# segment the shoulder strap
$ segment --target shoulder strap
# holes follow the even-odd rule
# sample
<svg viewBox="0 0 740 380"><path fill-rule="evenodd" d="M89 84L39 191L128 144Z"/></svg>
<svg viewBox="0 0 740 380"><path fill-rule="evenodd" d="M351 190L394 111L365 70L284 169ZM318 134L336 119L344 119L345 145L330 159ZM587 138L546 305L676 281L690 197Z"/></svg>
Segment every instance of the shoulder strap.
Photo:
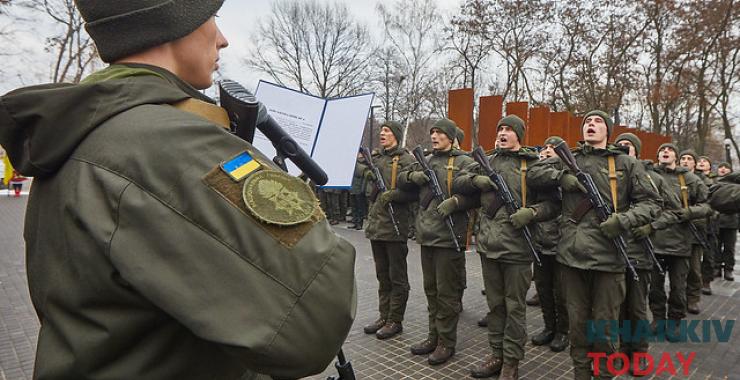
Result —
<svg viewBox="0 0 740 380"><path fill-rule="evenodd" d="M452 195L451 189L453 176L453 172L455 156L450 155L448 159L447 172L447 182L448 196Z"/></svg>
<svg viewBox="0 0 740 380"><path fill-rule="evenodd" d="M397 176L398 164L400 158L401 157L397 155L393 157L392 162L390 186L392 190L396 189Z"/></svg>
<svg viewBox="0 0 740 380"><path fill-rule="evenodd" d="M230 129L230 123L228 115L225 109L216 105L192 98L189 98L173 104L174 107L180 110L194 114L214 123L217 124L226 129Z"/></svg>
<svg viewBox="0 0 740 380"><path fill-rule="evenodd" d="M527 163L526 159L522 159L521 162L520 170L521 180L521 189L522 207L526 207L527 201L527 194L526 179L527 167Z"/></svg>
<svg viewBox="0 0 740 380"><path fill-rule="evenodd" d="M685 175L682 173L678 175L678 180L679 180L681 196L684 208L688 208L689 206L688 188L686 185Z"/></svg>
<svg viewBox="0 0 740 380"><path fill-rule="evenodd" d="M618 209L617 179L616 172L615 156L611 155L607 157L608 161L609 171L609 179L614 213L616 213Z"/></svg>

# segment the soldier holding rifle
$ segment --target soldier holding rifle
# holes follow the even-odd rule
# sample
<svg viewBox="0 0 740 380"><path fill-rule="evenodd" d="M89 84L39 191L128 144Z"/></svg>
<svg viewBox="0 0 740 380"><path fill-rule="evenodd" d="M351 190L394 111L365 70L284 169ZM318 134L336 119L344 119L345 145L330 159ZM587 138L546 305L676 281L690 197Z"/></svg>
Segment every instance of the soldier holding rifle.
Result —
<svg viewBox="0 0 740 380"><path fill-rule="evenodd" d="M551 158L536 164L528 171L528 183L535 188L562 188L562 236L558 246L558 260L563 266L562 276L570 323L571 355L574 364L575 380L591 379L592 373L588 352L602 352L610 355L617 350L614 342L588 342L586 334L587 320L619 320L619 308L625 297L625 269L632 264L624 261L627 257L623 247L617 244L624 241L622 235L631 228L647 223L658 210L658 195L649 182L642 164L618 148L607 144L612 128L612 120L603 111L591 111L585 115L582 127L584 141L572 154L564 143L557 145L556 152L561 159Z"/></svg>
<svg viewBox="0 0 740 380"><path fill-rule="evenodd" d="M362 148L366 163L371 169L367 171L366 175L374 187L370 200L371 204L368 217L368 223L365 234L370 241L378 280L379 316L377 320L364 328L366 334L376 334L377 339L388 339L400 333L410 289L408 280L406 259L408 252L407 241L409 225L409 202L416 200L416 194L402 191L397 188L397 177L400 172L408 168L414 161L413 157L397 143L403 134L403 128L399 122L387 121L381 126L380 133L381 150L371 156L367 148Z"/></svg>
<svg viewBox="0 0 740 380"><path fill-rule="evenodd" d="M478 165L456 177L452 192L480 198L481 215L477 249L481 256L483 277L489 309L487 326L489 341L492 351L480 365L471 369L472 376L476 378L490 377L500 372L502 380L518 379L518 364L524 357L524 348L527 339L526 328L526 294L532 278L532 261L541 265L528 225L534 222L553 218L559 210L555 202L542 202L539 194L527 188L526 181L527 168L539 160L536 152L521 145L525 132L525 122L517 116L511 115L500 120L497 126L498 147L489 159L479 146L472 154Z"/></svg>
<svg viewBox="0 0 740 380"><path fill-rule="evenodd" d="M419 194L419 209L416 222L416 238L421 247L421 255L424 289L427 298L429 315L429 333L427 339L411 347L411 352L416 355L430 354L427 361L433 365L445 363L454 355L457 338L457 325L462 306L462 296L465 283L465 260L463 247L468 223L468 215L467 210L478 206L476 201L460 195L451 196L453 177L462 170L474 164L474 160L459 150L453 148L453 142L457 135L457 128L454 122L448 119L441 119L433 124L430 133L433 151L429 158L424 157L419 146L414 152L417 163L399 175L399 188Z"/></svg>

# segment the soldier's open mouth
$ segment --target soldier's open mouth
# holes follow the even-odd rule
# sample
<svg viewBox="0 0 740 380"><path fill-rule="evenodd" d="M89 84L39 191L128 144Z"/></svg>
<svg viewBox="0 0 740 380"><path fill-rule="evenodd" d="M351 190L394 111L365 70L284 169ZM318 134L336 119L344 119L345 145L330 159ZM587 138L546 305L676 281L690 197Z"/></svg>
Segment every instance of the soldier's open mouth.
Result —
<svg viewBox="0 0 740 380"><path fill-rule="evenodd" d="M596 133L595 129L591 128L588 128L586 132L588 134L594 134Z"/></svg>

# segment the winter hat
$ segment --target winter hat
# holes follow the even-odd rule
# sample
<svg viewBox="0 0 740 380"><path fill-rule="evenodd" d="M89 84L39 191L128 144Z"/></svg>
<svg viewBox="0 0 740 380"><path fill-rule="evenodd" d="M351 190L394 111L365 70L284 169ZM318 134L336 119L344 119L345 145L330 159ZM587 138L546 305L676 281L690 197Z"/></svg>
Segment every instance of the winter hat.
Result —
<svg viewBox="0 0 740 380"><path fill-rule="evenodd" d="M710 164L711 166L712 162L712 161L708 156L702 155L703 156L699 156L699 160L703 159L707 160ZM698 164L698 159L697 162Z"/></svg>
<svg viewBox="0 0 740 380"><path fill-rule="evenodd" d="M638 158L640 156L641 148L641 141L639 137L632 133L622 133L615 139L615 143L619 143L617 142L624 140L628 141L635 147L636 155Z"/></svg>
<svg viewBox="0 0 740 380"><path fill-rule="evenodd" d="M692 149L687 149L682 151L681 151L678 157L679 159L684 156L687 155L689 155L694 159L695 163L698 163L698 156L696 152Z"/></svg>
<svg viewBox="0 0 740 380"><path fill-rule="evenodd" d="M461 144L465 137L465 133L464 132L461 128L457 127L457 131L456 129L457 135L457 139Z"/></svg>
<svg viewBox="0 0 740 380"><path fill-rule="evenodd" d="M656 152L656 156L662 149L667 147L672 149L677 155L679 151L676 145L672 143L664 143L660 145L658 151ZM675 158L678 159L681 157L679 156Z"/></svg>
<svg viewBox="0 0 740 380"><path fill-rule="evenodd" d="M562 138L558 136L550 136L544 141L543 145L551 145L555 146L564 141L563 138Z"/></svg>
<svg viewBox="0 0 740 380"><path fill-rule="evenodd" d="M726 162L721 162L718 164L718 168L721 167L725 167L731 170L732 170L732 167L730 163Z"/></svg>
<svg viewBox="0 0 740 380"><path fill-rule="evenodd" d="M123 1L101 0L75 0L75 4L86 22L85 28L94 41L102 60L109 63L149 48L182 38L201 26L220 9L224 0L131 0Z"/></svg>
<svg viewBox="0 0 740 380"><path fill-rule="evenodd" d="M611 136L613 129L613 122L606 112L598 110L593 110L585 114L583 119L585 123L585 121L588 117L593 116L599 116L605 121L607 128L607 137Z"/></svg>
<svg viewBox="0 0 740 380"><path fill-rule="evenodd" d="M433 129L437 129L448 136L451 142L457 137L457 130L458 128L454 121L444 118L435 122L430 129L430 134Z"/></svg>
<svg viewBox="0 0 740 380"><path fill-rule="evenodd" d="M395 121L386 121L380 126L382 127L380 128L385 127L389 128L394 136L398 142L401 142L403 137L403 126L399 123Z"/></svg>
<svg viewBox="0 0 740 380"><path fill-rule="evenodd" d="M525 128L525 124L522 119L515 115L508 115L500 120L497 125L497 131L502 126L508 126L513 129L517 136L520 144L524 143Z"/></svg>

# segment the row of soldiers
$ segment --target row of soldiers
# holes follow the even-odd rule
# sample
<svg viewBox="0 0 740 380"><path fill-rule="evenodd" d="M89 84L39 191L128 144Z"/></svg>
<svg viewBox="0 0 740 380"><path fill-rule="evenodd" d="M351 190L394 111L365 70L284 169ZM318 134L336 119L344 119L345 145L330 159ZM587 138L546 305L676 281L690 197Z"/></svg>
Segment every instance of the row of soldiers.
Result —
<svg viewBox="0 0 740 380"><path fill-rule="evenodd" d="M646 341L625 343L620 348L615 342L588 342L586 328L588 320L648 320L648 303L652 312L654 329L666 325L658 321L684 319L689 305L698 304L703 277L706 289L714 271L701 269L702 249L689 231L690 223L702 224L715 214L708 204L708 187L701 175L679 165L682 155L674 144L663 144L657 153L658 165L639 160L641 141L633 134L621 134L609 145L613 126L608 114L597 110L586 113L582 127L583 141L572 151L579 168L590 175L599 193L616 212L601 219L586 196L583 184L555 153L555 147L565 142L558 136L547 138L541 151L522 146L526 128L524 120L512 115L502 118L497 125L496 149L477 162L470 154L457 148L456 140L461 140L460 130L451 119L437 120L429 130L433 151L425 157L413 156L399 145L403 126L390 120L382 125L380 132L381 149L373 153L372 162L379 170L365 172L386 191L371 195L366 235L371 244L379 287L379 318L363 330L383 340L400 334L409 293L407 270L407 237L412 204L419 203L415 220L416 240L420 244L424 291L428 306L428 338L409 347L413 355L427 355L430 365L444 364L455 354L457 327L466 281L464 248L472 225L476 227L476 251L480 254L485 293L489 309L485 319L491 351L470 373L475 379L500 375L500 379L517 379L527 339L525 297L533 276L533 250L522 231L532 229L540 265L534 265L535 284L542 303L545 330L532 338L534 344L549 344L554 351L564 350L570 342L575 379L592 379L592 364L586 353L595 352L613 353L620 349L628 355L648 350ZM664 279L638 240L652 236L655 252L670 279L669 297L664 293ZM621 237L626 238L629 261L636 269L636 278L628 273L613 241ZM734 243L725 243L729 257L724 259L725 278L731 279ZM508 192L520 208L507 208L500 195ZM489 168L501 175L503 182L493 182ZM640 361L640 370L648 364ZM706 252L704 262L711 262Z"/></svg>

